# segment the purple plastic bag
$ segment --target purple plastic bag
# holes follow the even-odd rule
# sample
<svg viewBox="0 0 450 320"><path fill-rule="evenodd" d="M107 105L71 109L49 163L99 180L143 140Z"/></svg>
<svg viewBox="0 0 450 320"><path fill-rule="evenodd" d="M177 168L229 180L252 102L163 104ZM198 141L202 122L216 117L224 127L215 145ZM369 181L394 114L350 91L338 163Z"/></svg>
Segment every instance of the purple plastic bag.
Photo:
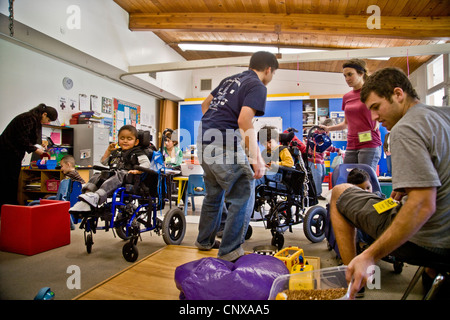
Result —
<svg viewBox="0 0 450 320"><path fill-rule="evenodd" d="M234 263L215 258L205 258L187 263L177 267L175 271L175 281L177 288L181 291L180 295L180 299L193 300L267 300L269 296L270 291L273 281L280 275L288 274L289 272L283 262L276 258L269 256L254 254L249 254L241 257Z"/></svg>

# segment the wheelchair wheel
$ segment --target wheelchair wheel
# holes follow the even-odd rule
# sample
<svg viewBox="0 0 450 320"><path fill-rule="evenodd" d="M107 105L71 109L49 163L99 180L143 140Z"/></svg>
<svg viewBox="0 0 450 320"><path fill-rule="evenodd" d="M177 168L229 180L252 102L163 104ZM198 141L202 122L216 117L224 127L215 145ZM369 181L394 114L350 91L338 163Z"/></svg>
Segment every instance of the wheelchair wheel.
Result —
<svg viewBox="0 0 450 320"><path fill-rule="evenodd" d="M320 206L314 206L309 209L305 215L303 222L303 227L305 235L307 239L314 243L320 242L324 240L325 236L325 221L327 213L326 209Z"/></svg>
<svg viewBox="0 0 450 320"><path fill-rule="evenodd" d="M131 262L135 262L137 259L139 255L139 253L137 247L132 241L128 242L123 246L122 253L126 261Z"/></svg>
<svg viewBox="0 0 450 320"><path fill-rule="evenodd" d="M252 227L253 226L249 225L245 236L245 240L247 240L251 238L253 231Z"/></svg>
<svg viewBox="0 0 450 320"><path fill-rule="evenodd" d="M271 245L276 246L280 251L283 247L284 243L284 238L283 234L282 234L278 232L274 232L273 235L271 243Z"/></svg>
<svg viewBox="0 0 450 320"><path fill-rule="evenodd" d="M182 241L184 237L186 230L186 222L185 217L183 212L180 208L176 207L165 214L163 221L162 228L162 235L164 240L166 244L171 245L179 245Z"/></svg>
<svg viewBox="0 0 450 320"><path fill-rule="evenodd" d="M87 253L90 254L92 250L93 240L92 232L86 233L85 231L85 242Z"/></svg>
<svg viewBox="0 0 450 320"><path fill-rule="evenodd" d="M116 218L115 219L114 226L115 224L114 229L119 238L123 239L124 240L128 240L132 237L129 235L127 237L127 219L125 218L123 213L119 212Z"/></svg>

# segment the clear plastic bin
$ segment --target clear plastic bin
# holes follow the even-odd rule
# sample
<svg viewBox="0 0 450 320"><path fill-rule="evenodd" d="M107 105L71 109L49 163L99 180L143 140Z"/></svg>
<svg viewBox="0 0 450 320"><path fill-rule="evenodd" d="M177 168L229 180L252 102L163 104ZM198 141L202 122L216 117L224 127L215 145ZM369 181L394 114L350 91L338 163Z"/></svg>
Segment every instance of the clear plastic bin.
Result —
<svg viewBox="0 0 450 320"><path fill-rule="evenodd" d="M273 281L269 296L269 300L275 300L278 293L279 293L285 290L316 290L321 289L348 288L348 284L346 280L345 275L347 268L346 266L339 266L337 267L327 268L311 271L289 274L280 276ZM348 291L347 294L338 300L348 300Z"/></svg>

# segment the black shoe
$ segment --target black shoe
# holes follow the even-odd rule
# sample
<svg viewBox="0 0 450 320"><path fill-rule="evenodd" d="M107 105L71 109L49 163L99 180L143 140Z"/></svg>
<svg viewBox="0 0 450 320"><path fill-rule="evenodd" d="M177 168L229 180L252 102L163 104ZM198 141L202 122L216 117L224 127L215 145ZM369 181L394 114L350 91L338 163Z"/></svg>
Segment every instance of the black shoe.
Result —
<svg viewBox="0 0 450 320"><path fill-rule="evenodd" d="M365 287L362 287L358 292L355 297L358 298L363 298L365 294Z"/></svg>
<svg viewBox="0 0 450 320"><path fill-rule="evenodd" d="M326 200L326 198L321 195L316 198L319 200Z"/></svg>

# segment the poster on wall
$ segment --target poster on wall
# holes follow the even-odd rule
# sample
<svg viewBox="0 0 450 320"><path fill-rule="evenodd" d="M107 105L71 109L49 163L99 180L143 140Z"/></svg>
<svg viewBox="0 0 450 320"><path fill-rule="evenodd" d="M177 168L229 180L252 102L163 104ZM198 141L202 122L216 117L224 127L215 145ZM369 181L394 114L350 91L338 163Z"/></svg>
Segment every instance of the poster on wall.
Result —
<svg viewBox="0 0 450 320"><path fill-rule="evenodd" d="M95 95L91 95L90 98L90 107L91 111L93 111L97 113L99 113L101 112L101 108L100 99Z"/></svg>
<svg viewBox="0 0 450 320"><path fill-rule="evenodd" d="M102 97L102 113L111 114L112 114L112 99L106 98L107 97Z"/></svg>
<svg viewBox="0 0 450 320"><path fill-rule="evenodd" d="M58 102L58 111L66 111L67 109L67 103L68 103L66 98L60 96Z"/></svg>
<svg viewBox="0 0 450 320"><path fill-rule="evenodd" d="M141 106L114 98L113 102L114 106L113 123L113 137L114 141L117 141L117 135L118 131L123 125L130 124L134 126L140 123Z"/></svg>
<svg viewBox="0 0 450 320"><path fill-rule="evenodd" d="M91 110L90 105L90 101L89 97L85 94L79 94L79 110L82 111L89 111Z"/></svg>

